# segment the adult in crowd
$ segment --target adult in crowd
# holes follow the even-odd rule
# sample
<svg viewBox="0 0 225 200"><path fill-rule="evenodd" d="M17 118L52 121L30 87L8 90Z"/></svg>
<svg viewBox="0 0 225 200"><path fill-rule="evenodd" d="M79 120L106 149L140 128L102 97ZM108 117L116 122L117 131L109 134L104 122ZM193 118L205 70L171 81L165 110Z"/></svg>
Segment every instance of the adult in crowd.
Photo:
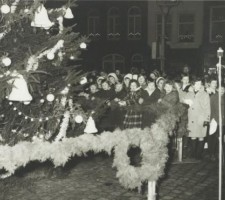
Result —
<svg viewBox="0 0 225 200"><path fill-rule="evenodd" d="M207 129L207 122L209 122L210 118L210 101L209 96L204 90L203 84L201 78L195 78L195 80L193 80L193 91L189 91L183 101L185 103L189 105L188 114L188 129L189 133L188 137L190 137L191 141L191 155L193 158L202 159L203 152L204 148L204 138L206 137Z"/></svg>

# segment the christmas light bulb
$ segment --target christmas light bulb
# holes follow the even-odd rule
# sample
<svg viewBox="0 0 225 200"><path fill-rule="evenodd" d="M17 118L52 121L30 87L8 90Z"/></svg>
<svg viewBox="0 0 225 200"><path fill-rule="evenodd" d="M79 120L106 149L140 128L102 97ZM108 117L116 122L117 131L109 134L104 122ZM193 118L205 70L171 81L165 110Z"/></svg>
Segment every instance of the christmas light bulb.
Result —
<svg viewBox="0 0 225 200"><path fill-rule="evenodd" d="M22 115L22 112L19 112L18 115Z"/></svg>

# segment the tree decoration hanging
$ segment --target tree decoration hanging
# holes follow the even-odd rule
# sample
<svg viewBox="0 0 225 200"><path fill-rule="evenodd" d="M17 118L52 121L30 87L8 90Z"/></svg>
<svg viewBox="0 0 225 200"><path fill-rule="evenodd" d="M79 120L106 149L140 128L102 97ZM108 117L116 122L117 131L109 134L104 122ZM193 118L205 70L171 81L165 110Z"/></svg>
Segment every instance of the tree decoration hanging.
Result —
<svg viewBox="0 0 225 200"><path fill-rule="evenodd" d="M43 29L48 29L54 25L54 23L49 20L48 14L46 9L42 3L37 9L35 12L34 18L32 22L31 21L31 26L36 27L45 28Z"/></svg>
<svg viewBox="0 0 225 200"><path fill-rule="evenodd" d="M88 42L87 38L80 36L79 32L74 32L74 27L64 27L62 22L61 27L55 26L58 17L63 18L66 12L66 8L73 6L71 2L61 8L49 9L49 1L44 1L37 0L25 2L21 0L11 0L9 5L8 1L0 7L1 13L7 3L9 6L9 13L5 14L2 13L2 17L1 24L4 30L0 30L0 43L1 41L0 62L1 69L0 78L0 101L2 105L0 109L0 115L4 115L3 121L2 134L5 144L13 145L22 140L30 140L38 132L42 130L43 138L53 139L56 133L59 129L64 117L65 111L69 111L69 123L73 129L76 129L74 117L79 115L83 118L83 122L87 122L87 115L79 104L72 100L70 96L74 96L73 91L67 88L70 84L74 87L79 86L79 82L82 72L77 70L77 67L67 62L70 55L74 55L77 59L81 53L79 46L82 42ZM18 86L14 87L20 81L24 87ZM18 130L11 135L11 129ZM50 88L56 88L52 92ZM17 76L12 75L17 72ZM29 135L24 138L24 134ZM8 59L4 60L5 56ZM11 62L9 65L9 58ZM23 95L26 91L26 95Z"/></svg>
<svg viewBox="0 0 225 200"><path fill-rule="evenodd" d="M10 8L7 4L3 4L5 5L2 5L0 9L2 14L8 14L10 12Z"/></svg>

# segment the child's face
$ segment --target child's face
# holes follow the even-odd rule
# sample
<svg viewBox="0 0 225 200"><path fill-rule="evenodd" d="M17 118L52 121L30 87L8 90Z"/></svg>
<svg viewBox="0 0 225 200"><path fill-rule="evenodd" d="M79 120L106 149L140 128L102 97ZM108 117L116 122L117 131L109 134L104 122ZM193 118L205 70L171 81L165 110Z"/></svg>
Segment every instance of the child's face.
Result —
<svg viewBox="0 0 225 200"><path fill-rule="evenodd" d="M200 81L198 81L194 83L194 87L193 85L195 91L199 91L200 90L202 86L202 82Z"/></svg>
<svg viewBox="0 0 225 200"><path fill-rule="evenodd" d="M166 92L166 94L168 94L172 91L173 87L173 86L169 84L165 84L165 87L164 88Z"/></svg>
<svg viewBox="0 0 225 200"><path fill-rule="evenodd" d="M149 82L148 85L148 89L150 90L154 90L155 88L155 83L153 82Z"/></svg>
<svg viewBox="0 0 225 200"><path fill-rule="evenodd" d="M130 81L130 79L129 78L125 78L124 81L125 85L128 86Z"/></svg>
<svg viewBox="0 0 225 200"><path fill-rule="evenodd" d="M150 75L150 79L151 78L155 80L156 78L155 74L153 73L151 73Z"/></svg>
<svg viewBox="0 0 225 200"><path fill-rule="evenodd" d="M145 80L144 76L140 76L138 79L139 84L141 85L145 83Z"/></svg>
<svg viewBox="0 0 225 200"><path fill-rule="evenodd" d="M164 80L160 80L157 85L159 89L162 89L164 85Z"/></svg>
<svg viewBox="0 0 225 200"><path fill-rule="evenodd" d="M104 90L108 90L109 88L109 84L107 82L103 82L102 85L102 89Z"/></svg>
<svg viewBox="0 0 225 200"><path fill-rule="evenodd" d="M137 84L134 82L132 82L130 86L130 91L132 92L136 91L137 87Z"/></svg>
<svg viewBox="0 0 225 200"><path fill-rule="evenodd" d="M96 85L91 85L90 88L90 92L92 93L94 93L98 90L97 89Z"/></svg>
<svg viewBox="0 0 225 200"><path fill-rule="evenodd" d="M113 84L115 84L115 78L111 76L109 78L109 82Z"/></svg>
<svg viewBox="0 0 225 200"><path fill-rule="evenodd" d="M116 84L115 86L115 90L116 92L120 92L122 89L122 84Z"/></svg>

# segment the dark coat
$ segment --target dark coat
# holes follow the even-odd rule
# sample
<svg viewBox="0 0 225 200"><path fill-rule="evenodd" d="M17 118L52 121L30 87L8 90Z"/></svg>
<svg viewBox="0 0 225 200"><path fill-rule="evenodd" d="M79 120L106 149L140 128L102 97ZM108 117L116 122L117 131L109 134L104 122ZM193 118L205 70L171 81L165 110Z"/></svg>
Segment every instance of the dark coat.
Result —
<svg viewBox="0 0 225 200"><path fill-rule="evenodd" d="M217 91L215 94L211 94L210 97L211 114L210 120L211 119L213 119L213 117L218 124L219 124L219 105L218 107L219 103L219 95ZM222 124L225 125L225 119L224 100L225 96L223 94L221 98L221 102L222 118Z"/></svg>

